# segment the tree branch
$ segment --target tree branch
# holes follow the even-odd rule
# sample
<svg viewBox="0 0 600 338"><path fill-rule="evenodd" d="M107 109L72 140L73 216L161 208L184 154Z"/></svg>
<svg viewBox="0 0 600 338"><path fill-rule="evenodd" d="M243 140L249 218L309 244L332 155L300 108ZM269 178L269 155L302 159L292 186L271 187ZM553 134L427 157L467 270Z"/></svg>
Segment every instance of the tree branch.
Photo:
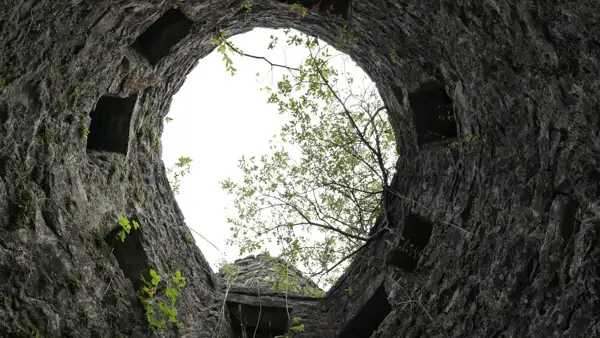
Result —
<svg viewBox="0 0 600 338"><path fill-rule="evenodd" d="M272 67L277 67L285 69L292 71L300 71L300 69L296 68L271 62L271 61L263 56L257 56L250 54L245 53L234 46L231 43L224 39L223 42L236 53L242 56L265 61L266 62Z"/></svg>

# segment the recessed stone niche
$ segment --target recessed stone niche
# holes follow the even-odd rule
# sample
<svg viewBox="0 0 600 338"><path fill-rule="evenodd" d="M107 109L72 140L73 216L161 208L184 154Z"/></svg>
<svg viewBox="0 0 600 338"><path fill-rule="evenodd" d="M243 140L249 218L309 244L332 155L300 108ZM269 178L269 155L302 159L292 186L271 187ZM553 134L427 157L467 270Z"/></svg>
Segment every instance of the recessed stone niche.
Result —
<svg viewBox="0 0 600 338"><path fill-rule="evenodd" d="M420 86L418 90L409 94L409 102L414 113L414 117L419 145L423 145L432 142L457 138L457 128L452 101L447 95L443 84L439 83L428 83Z"/></svg>
<svg viewBox="0 0 600 338"><path fill-rule="evenodd" d="M128 149L131 119L135 105L137 100L137 96L132 96L127 98L123 98L109 95L103 95L97 103L95 109L90 114L91 122L87 139L87 147L88 151L105 151L126 154Z"/></svg>
<svg viewBox="0 0 600 338"><path fill-rule="evenodd" d="M268 338L279 336L284 336L288 329L289 320L287 312L285 307L255 306L251 305L228 302L228 308L232 316L232 326L237 337L241 338L245 337Z"/></svg>
<svg viewBox="0 0 600 338"><path fill-rule="evenodd" d="M350 11L351 0L322 0L321 5L321 11L335 15L338 15L348 19Z"/></svg>
<svg viewBox="0 0 600 338"><path fill-rule="evenodd" d="M431 236L433 224L416 215L409 215L405 220L404 226L402 230L402 236L398 245L390 254L387 259L388 264L396 266L408 272L414 272L417 266L418 261L424 249L427 245Z"/></svg>
<svg viewBox="0 0 600 338"><path fill-rule="evenodd" d="M111 244L113 248L112 252L116 258L120 268L124 274L131 282L135 290L139 290L142 284L140 277L141 276L148 280L150 279L149 272L150 267L148 258L144 250L142 240L143 240L141 228L136 230L132 229L123 242L119 239L116 238L117 233L121 228L117 228L106 237L106 242ZM136 219L135 219L138 223L140 222Z"/></svg>
<svg viewBox="0 0 600 338"><path fill-rule="evenodd" d="M392 308L387 299L387 295L383 284L382 283L371 297L345 327L339 336L339 338L369 338L376 330L390 312L391 312Z"/></svg>
<svg viewBox="0 0 600 338"><path fill-rule="evenodd" d="M171 48L188 35L192 25L192 21L190 20L178 9L171 8L160 18L149 27L136 40L133 47L145 57L151 65L155 65L168 54Z"/></svg>
<svg viewBox="0 0 600 338"><path fill-rule="evenodd" d="M291 0L284 0L279 2L295 5L293 4L299 4L306 8L322 12L341 16L348 19L351 1L351 0ZM314 7L317 5L318 3L318 7Z"/></svg>

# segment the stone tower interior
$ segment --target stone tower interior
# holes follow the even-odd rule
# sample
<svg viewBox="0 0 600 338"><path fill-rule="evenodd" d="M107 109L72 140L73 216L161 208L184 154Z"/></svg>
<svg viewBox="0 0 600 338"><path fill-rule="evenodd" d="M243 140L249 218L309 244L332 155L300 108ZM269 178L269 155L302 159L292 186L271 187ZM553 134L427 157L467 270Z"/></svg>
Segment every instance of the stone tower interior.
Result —
<svg viewBox="0 0 600 338"><path fill-rule="evenodd" d="M324 0L306 5L315 8L302 18L290 11L291 1L254 0L251 11L240 10L243 0L103 0L89 1L5 0L0 3L0 309L0 337L147 337L153 334L135 292L140 286L139 274L152 268L165 276L178 269L189 279L186 289L177 300L181 327L156 334L168 337L230 337L287 335L295 337L600 337L600 2L592 0ZM170 101L196 63L214 49L208 40L226 29L238 35L257 27L298 29L333 44L348 26L360 36L345 52L374 80L390 115L399 154L392 186L403 195L388 195L392 209L386 214L392 228L355 257L345 273L322 299L241 286L225 295L220 281L196 245L185 241L187 229L168 182L159 140ZM112 244L119 214L145 225L124 242ZM305 330L290 333L286 310L303 319ZM416 244L411 256L401 250L403 238ZM256 307L264 311L263 321L255 317ZM440 119L450 108L454 119ZM91 138L81 137L89 129Z"/></svg>

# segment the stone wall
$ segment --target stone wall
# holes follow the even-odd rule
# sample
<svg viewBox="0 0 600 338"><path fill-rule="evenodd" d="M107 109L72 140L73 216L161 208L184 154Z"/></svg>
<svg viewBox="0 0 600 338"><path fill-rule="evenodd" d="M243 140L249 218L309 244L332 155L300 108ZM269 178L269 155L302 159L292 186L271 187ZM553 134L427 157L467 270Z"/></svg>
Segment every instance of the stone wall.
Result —
<svg viewBox="0 0 600 338"><path fill-rule="evenodd" d="M600 334L598 282L600 206L600 82L598 78L600 54L600 5L597 1L467 0L353 0L340 16L315 10L303 19L268 0L255 0L251 14L240 11L241 0L185 0L175 10L170 0L106 0L90 1L5 0L0 7L0 299L0 332L4 336L36 336L63 337L148 336L149 329L134 290L138 277L152 267L165 277L178 269L191 281L177 302L184 328L166 331L165 336L206 337L234 335L228 310L221 315L224 302L212 272L198 248L188 238L182 216L169 187L160 157L160 134L170 101L198 60L212 50L208 40L226 28L237 34L256 27L294 27L333 43L340 42L344 25L359 35L358 42L344 48L377 84L397 136L399 156L390 213L391 231L358 255L344 276L314 312L323 327L308 328L303 336L359 336L392 337L417 336L549 336L590 337ZM142 225L123 243L113 242L120 214ZM415 244L409 251L400 235Z"/></svg>

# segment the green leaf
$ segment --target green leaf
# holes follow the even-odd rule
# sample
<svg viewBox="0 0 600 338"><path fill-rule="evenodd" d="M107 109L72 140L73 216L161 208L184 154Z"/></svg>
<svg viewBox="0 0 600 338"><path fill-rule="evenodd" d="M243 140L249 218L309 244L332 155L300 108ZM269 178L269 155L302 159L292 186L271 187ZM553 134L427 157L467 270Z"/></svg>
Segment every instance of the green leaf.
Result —
<svg viewBox="0 0 600 338"><path fill-rule="evenodd" d="M150 269L149 273L152 278L151 283L153 286L157 286L159 283L161 279L160 275L158 275L156 271L152 269Z"/></svg>
<svg viewBox="0 0 600 338"><path fill-rule="evenodd" d="M127 226L129 226L129 220L123 216L121 214L119 217L118 215L119 223L120 225L125 228Z"/></svg>
<svg viewBox="0 0 600 338"><path fill-rule="evenodd" d="M166 294L166 296L170 298L171 300L171 305L175 305L176 301L176 297L180 294L179 290L175 288L167 287Z"/></svg>
<svg viewBox="0 0 600 338"><path fill-rule="evenodd" d="M293 326L289 328L289 331L295 332L299 332L304 331L304 324L300 324L300 325Z"/></svg>
<svg viewBox="0 0 600 338"><path fill-rule="evenodd" d="M117 238L118 238L122 241L120 242L124 242L124 241L126 237L126 235L124 231L122 230L117 233Z"/></svg>

